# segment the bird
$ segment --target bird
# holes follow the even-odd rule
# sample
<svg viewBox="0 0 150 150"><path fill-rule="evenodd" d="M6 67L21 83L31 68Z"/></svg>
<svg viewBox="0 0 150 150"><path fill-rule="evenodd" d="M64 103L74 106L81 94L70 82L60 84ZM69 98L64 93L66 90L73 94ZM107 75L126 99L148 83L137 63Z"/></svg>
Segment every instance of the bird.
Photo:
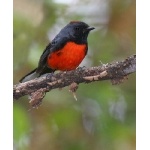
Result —
<svg viewBox="0 0 150 150"><path fill-rule="evenodd" d="M89 34L91 30L95 29L94 27L90 27L89 25L84 22L80 21L71 21L63 28L60 31L54 38L46 47L40 57L37 68L27 74L19 80L20 83L28 81L41 76L47 73L53 73L57 70L64 71L68 71L76 69L80 64L85 57L87 53L88 49L88 43L87 39Z"/></svg>

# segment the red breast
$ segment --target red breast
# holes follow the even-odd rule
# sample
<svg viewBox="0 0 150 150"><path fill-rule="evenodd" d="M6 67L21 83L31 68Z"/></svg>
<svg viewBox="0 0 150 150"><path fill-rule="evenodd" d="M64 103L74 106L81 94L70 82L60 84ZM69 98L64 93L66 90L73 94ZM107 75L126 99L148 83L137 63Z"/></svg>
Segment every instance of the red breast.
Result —
<svg viewBox="0 0 150 150"><path fill-rule="evenodd" d="M63 48L57 51L50 53L47 59L47 63L49 67L55 70L67 71L76 69L82 61L84 58L86 54L87 46L86 44L77 44L73 42L68 42Z"/></svg>

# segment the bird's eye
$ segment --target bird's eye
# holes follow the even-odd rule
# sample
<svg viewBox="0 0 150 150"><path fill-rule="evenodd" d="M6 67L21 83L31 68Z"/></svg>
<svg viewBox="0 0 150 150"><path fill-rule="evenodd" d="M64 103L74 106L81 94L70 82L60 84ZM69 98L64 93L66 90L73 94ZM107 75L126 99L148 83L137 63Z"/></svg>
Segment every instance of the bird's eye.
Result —
<svg viewBox="0 0 150 150"><path fill-rule="evenodd" d="M79 31L81 29L79 27L75 27L75 30Z"/></svg>

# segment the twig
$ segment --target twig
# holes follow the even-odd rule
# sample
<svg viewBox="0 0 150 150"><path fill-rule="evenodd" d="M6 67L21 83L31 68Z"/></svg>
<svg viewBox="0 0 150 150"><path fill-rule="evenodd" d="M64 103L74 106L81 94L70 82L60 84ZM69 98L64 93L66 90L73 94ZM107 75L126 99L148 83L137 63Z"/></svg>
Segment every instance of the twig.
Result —
<svg viewBox="0 0 150 150"><path fill-rule="evenodd" d="M36 79L14 85L13 90L13 95L14 99L17 99L25 95L29 95L33 97L30 100L30 102L34 101L34 97L36 99L35 92L36 94L38 90L38 95L40 95L42 100L44 96L43 92L44 93L45 93L53 89L60 88L71 85L72 83L76 83L77 85L81 83L88 83L96 81L109 80L111 80L113 84L116 84L121 83L124 78L128 75L136 71L136 55L133 55L129 57L122 61L112 63L108 64L104 64L100 66L88 68L82 67L77 68L76 70L61 72L54 74L47 74L46 76L37 78ZM41 90L42 94L39 94Z"/></svg>

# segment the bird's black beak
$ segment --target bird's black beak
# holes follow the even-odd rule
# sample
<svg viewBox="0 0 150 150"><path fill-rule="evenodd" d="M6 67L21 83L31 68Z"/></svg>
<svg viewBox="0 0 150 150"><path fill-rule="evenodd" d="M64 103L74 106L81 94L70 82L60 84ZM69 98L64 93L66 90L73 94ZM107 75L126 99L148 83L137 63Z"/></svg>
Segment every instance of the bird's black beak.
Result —
<svg viewBox="0 0 150 150"><path fill-rule="evenodd" d="M85 31L90 31L96 28L92 27L89 27L85 29L87 30Z"/></svg>

